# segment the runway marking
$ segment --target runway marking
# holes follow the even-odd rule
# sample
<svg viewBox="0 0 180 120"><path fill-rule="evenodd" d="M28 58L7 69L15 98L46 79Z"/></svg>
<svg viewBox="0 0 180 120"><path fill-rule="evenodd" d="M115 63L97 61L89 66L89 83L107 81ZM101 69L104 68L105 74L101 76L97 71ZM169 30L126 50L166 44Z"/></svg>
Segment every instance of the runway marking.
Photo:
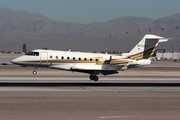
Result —
<svg viewBox="0 0 180 120"><path fill-rule="evenodd" d="M43 81L48 80L48 81L50 80L52 81L53 80L58 82L63 80L67 81L70 80L68 81L73 80L89 80L89 78L87 77L0 77L0 78L1 81L6 80L16 80L20 81L33 80L45 80ZM180 81L180 78L178 77L175 78L171 77L170 78L164 77L150 77L152 78L146 77L100 77L100 80L107 80L105 81L114 80L123 80L128 81L126 80L137 81L135 80L142 81L152 80L155 81L160 80L167 81L172 80L176 80Z"/></svg>
<svg viewBox="0 0 180 120"><path fill-rule="evenodd" d="M127 118L129 116L103 116L98 118L103 119L110 119L123 118Z"/></svg>

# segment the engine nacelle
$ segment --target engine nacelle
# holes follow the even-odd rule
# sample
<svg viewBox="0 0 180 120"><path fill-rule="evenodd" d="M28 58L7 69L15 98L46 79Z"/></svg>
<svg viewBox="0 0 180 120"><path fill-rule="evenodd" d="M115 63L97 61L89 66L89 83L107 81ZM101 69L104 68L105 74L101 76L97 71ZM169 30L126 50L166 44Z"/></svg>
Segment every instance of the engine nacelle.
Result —
<svg viewBox="0 0 180 120"><path fill-rule="evenodd" d="M144 66L142 65L147 65L151 64L151 60L149 59L142 59L144 60L140 60L139 59L138 64Z"/></svg>

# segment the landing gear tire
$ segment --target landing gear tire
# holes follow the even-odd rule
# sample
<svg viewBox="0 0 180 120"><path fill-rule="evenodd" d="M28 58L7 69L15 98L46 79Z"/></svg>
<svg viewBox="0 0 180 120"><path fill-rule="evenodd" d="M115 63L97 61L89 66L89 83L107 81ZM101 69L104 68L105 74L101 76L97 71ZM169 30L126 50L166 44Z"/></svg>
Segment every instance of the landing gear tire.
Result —
<svg viewBox="0 0 180 120"><path fill-rule="evenodd" d="M96 76L90 75L89 79L90 77L90 80L98 81L98 77Z"/></svg>
<svg viewBox="0 0 180 120"><path fill-rule="evenodd" d="M37 73L37 71L35 70L32 72L35 76Z"/></svg>
<svg viewBox="0 0 180 120"><path fill-rule="evenodd" d="M94 81L98 81L98 77L96 76L94 76Z"/></svg>
<svg viewBox="0 0 180 120"><path fill-rule="evenodd" d="M91 74L89 78L91 79L89 80L94 80L94 76L92 75Z"/></svg>

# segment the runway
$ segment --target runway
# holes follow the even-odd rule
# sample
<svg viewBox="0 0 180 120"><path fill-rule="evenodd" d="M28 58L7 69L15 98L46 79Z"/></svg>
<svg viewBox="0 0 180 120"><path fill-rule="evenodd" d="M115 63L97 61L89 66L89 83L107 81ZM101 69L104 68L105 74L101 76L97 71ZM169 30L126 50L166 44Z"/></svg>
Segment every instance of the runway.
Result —
<svg viewBox="0 0 180 120"><path fill-rule="evenodd" d="M85 74L63 71L47 69L39 69L36 76L32 75L33 68L26 68L11 66L7 66L0 67L0 107L1 105L0 114L0 120L10 120L14 119L31 120L72 120L99 120L103 119L108 120L116 119L125 120L171 120L169 119L179 120L180 116L180 74L179 63L169 63L163 62L159 64L159 62L155 62L154 67L135 69L125 71L115 75L105 76L100 75L97 82L89 80L89 75ZM162 68L165 64L166 68ZM173 67L169 66L173 65Z"/></svg>
<svg viewBox="0 0 180 120"><path fill-rule="evenodd" d="M17 76L19 77L0 77L0 97L101 97L156 97L180 97L179 93L180 91L180 78L178 77L123 77L102 77L102 79L101 80L97 82L88 80L88 78L86 77L40 77L36 76L30 77L21 77Z"/></svg>
<svg viewBox="0 0 180 120"><path fill-rule="evenodd" d="M11 82L15 81L16 82L33 82L31 81L36 82L90 82L88 75L87 77L79 77L75 76L67 77L50 77L44 76L46 77L37 76L19 77L20 76L12 77L1 77L0 75L0 81ZM124 77L120 76L121 77L114 76L116 77L110 77L106 76L108 77L101 76L98 82L98 83L101 82L131 82L135 81L136 82L157 82L161 81L168 82L179 82L180 84L180 77L173 76L165 77L156 77L158 76L154 77L153 76L151 77L147 77L149 76L145 77L141 76L140 77L136 76L128 77L129 76ZM93 80L92 82L94 82Z"/></svg>
<svg viewBox="0 0 180 120"><path fill-rule="evenodd" d="M57 120L61 119L70 120L99 120L103 119L108 120L116 119L121 120L151 120L155 119L162 120L179 120L180 114L179 115L180 109L180 93L179 78L177 77L172 78L174 82L171 82L170 77L163 81L164 77L155 77L146 79L139 77L134 78L132 77L120 77L120 79L112 77L109 77L109 79L103 79L99 82L92 81L81 78L83 80L79 80L79 77L66 77L69 79L64 81L63 77L58 77L58 81L56 77L13 77L1 77L0 88L0 107L1 105L0 114L0 119L5 119L9 120L13 119L34 120L41 120L39 119L48 120Z"/></svg>

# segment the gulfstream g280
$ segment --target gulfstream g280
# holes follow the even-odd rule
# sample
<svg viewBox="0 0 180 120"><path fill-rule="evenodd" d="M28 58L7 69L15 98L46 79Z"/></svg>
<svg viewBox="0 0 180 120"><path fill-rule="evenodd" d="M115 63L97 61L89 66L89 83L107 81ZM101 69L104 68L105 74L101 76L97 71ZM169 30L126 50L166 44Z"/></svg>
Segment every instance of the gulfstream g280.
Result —
<svg viewBox="0 0 180 120"><path fill-rule="evenodd" d="M159 42L164 42L169 40L166 38L154 35L146 34L143 38L129 53L125 53L121 56L117 55L105 54L94 53L76 52L67 51L47 50L40 50L42 49L33 50L24 55L14 59L11 62L18 65L28 66L41 67L45 67L64 70L81 72L90 74L90 79L95 81L99 81L97 75L100 74L106 75L118 73L118 71L123 71L129 68L138 67L144 65L148 65L152 62L151 61L150 59L156 48ZM37 74L36 68L33 72L33 74Z"/></svg>

